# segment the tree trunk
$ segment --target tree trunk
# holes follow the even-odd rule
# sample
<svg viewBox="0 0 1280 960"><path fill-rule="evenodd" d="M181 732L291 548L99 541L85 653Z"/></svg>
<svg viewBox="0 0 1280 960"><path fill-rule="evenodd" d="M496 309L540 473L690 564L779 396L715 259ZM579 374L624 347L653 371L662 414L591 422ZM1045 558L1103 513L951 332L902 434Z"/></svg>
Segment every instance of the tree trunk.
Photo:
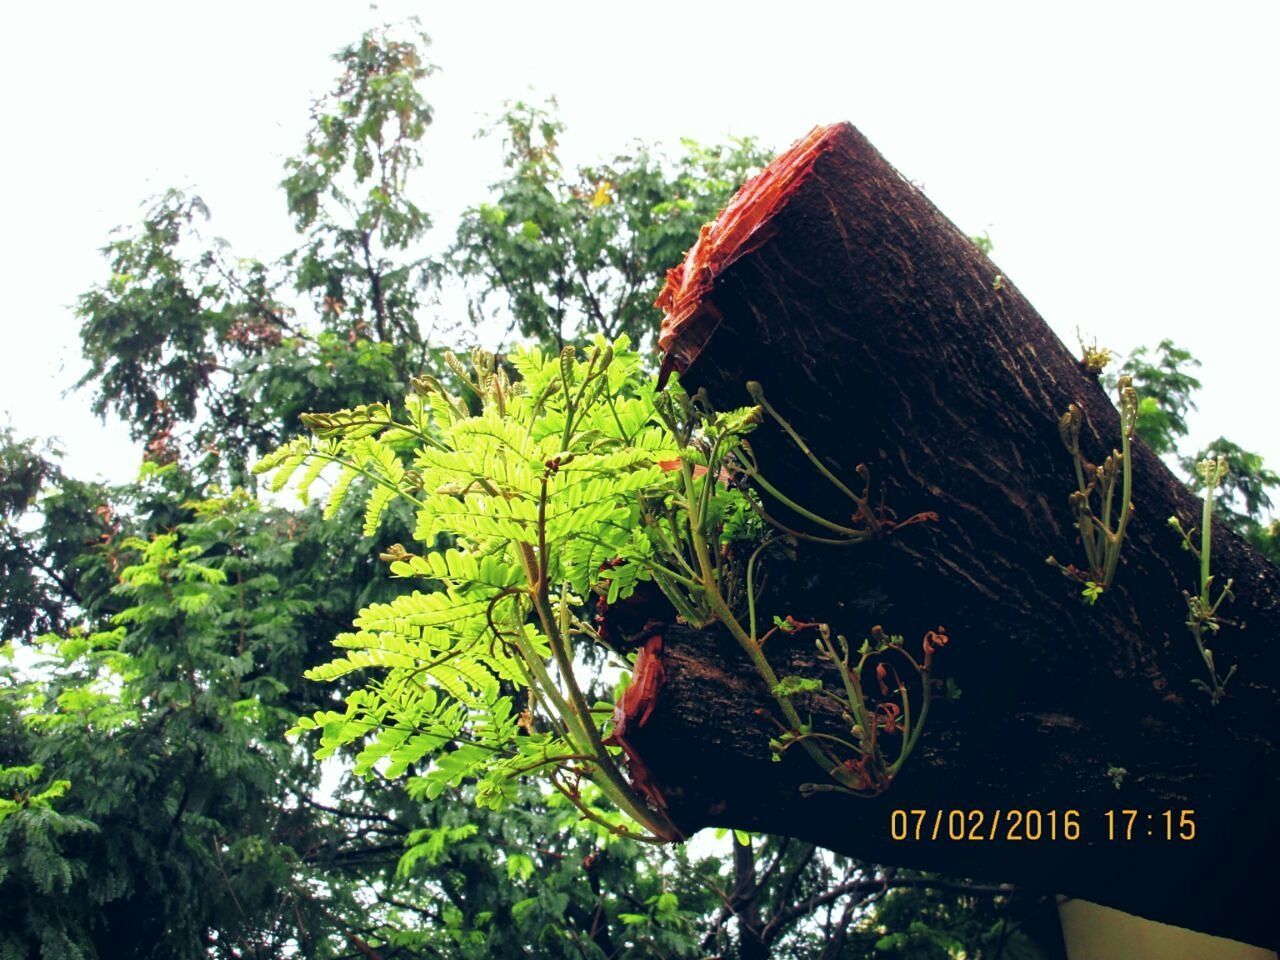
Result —
<svg viewBox="0 0 1280 960"><path fill-rule="evenodd" d="M1119 444L1119 418L1111 401L997 267L851 126L817 129L745 188L669 279L661 344L688 389L705 388L719 410L750 404L745 382L759 380L769 400L839 477L866 463L875 490L900 516L935 510L939 519L851 549L801 544L791 574L779 570L771 614L824 620L857 643L875 623L917 646L924 631L944 624L953 641L935 660L936 676L953 678L964 692L956 702L935 702L920 746L887 793L871 801L832 793L802 796L799 785L824 776L799 750L772 762L773 702L747 659L722 631L672 626L664 635L665 680L653 718L631 738L684 830L716 825L794 836L868 861L1016 883L1073 896L1195 930L1273 947L1280 941L1280 915L1271 908L1277 847L1277 683L1271 640L1280 621L1279 571L1223 526L1213 525L1213 570L1219 584L1233 577L1236 597L1221 612L1234 621L1213 641L1219 664L1239 668L1217 707L1192 682L1207 673L1187 626L1185 591L1198 591L1198 565L1166 521L1175 514L1187 528L1199 523L1200 501L1139 441L1134 450L1134 507L1115 584L1092 607L1046 557L1084 564L1067 497L1075 484L1072 458L1061 442L1057 420L1073 401L1087 414L1080 446L1097 463ZM765 477L833 517L841 503L779 429L766 423L750 437ZM817 670L811 637L777 636L767 650L779 674ZM923 840L891 838L891 811L923 810ZM1010 840L1034 832L1034 816L1017 827L1009 811L1040 811L1042 839ZM1080 839L1063 839L1065 816L1079 810ZM946 839L963 816L967 840Z"/></svg>

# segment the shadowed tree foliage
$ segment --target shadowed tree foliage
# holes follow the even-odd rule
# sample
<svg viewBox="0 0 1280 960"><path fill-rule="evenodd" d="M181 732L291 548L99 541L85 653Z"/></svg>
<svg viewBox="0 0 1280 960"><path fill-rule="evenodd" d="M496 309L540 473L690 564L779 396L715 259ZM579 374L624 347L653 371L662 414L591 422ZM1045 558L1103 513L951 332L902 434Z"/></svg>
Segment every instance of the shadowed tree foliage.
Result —
<svg viewBox="0 0 1280 960"><path fill-rule="evenodd" d="M679 260L702 224L711 219L748 175L763 166L769 157L752 139L739 139L720 147L704 147L687 139L674 159L640 144L604 163L566 169L558 153L563 126L548 107L515 101L486 133L503 139L506 176L492 187L492 197L465 212L452 253L454 267L473 289L473 319L487 318L496 298L496 315L506 324L506 340L514 333L559 348L594 331L612 339L624 333L639 343L657 330L654 302L667 268Z"/></svg>
<svg viewBox="0 0 1280 960"><path fill-rule="evenodd" d="M299 233L299 246L272 261L236 256L220 241L207 241L199 230L210 214L202 199L171 190L153 203L139 226L114 239L103 251L110 265L111 279L81 297L82 338L89 367L80 385L93 387L95 412L117 412L157 463L172 461L182 449L203 455L202 474L247 483L247 462L298 429L297 416L321 397L342 405L358 397L402 391L409 375L435 366L420 314L436 283L437 267L420 249L431 222L405 191L422 162L420 144L432 117L420 86L434 69L422 59L426 37L412 28L374 30L335 56L342 72L333 92L313 105L311 129L301 155L287 161L282 189Z"/></svg>

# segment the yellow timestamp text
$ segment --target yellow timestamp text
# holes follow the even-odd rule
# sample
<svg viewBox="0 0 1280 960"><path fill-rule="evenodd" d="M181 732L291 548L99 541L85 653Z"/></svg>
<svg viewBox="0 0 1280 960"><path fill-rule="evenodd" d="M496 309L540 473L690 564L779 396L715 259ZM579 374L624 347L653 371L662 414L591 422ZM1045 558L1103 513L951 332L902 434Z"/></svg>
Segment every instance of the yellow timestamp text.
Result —
<svg viewBox="0 0 1280 960"><path fill-rule="evenodd" d="M1145 811L1137 809L1106 810L1100 813L1085 814L1076 809L939 809L893 809L890 814L890 839L897 842L997 842L1016 843L1054 841L1074 842L1099 840L1125 842L1144 840L1191 841L1197 837L1197 827L1194 809Z"/></svg>

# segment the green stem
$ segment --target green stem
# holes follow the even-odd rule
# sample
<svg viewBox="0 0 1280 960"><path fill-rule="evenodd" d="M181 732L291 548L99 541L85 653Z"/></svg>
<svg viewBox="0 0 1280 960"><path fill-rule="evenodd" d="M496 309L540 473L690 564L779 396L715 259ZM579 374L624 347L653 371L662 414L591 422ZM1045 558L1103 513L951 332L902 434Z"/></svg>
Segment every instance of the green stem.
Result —
<svg viewBox="0 0 1280 960"><path fill-rule="evenodd" d="M1205 480L1206 489L1202 515L1202 521L1200 561L1201 597L1202 604L1208 607L1210 596L1211 566L1211 533L1213 502L1216 483L1212 482L1213 477L1206 475Z"/></svg>
<svg viewBox="0 0 1280 960"><path fill-rule="evenodd" d="M1131 445L1129 430L1125 429L1122 435L1122 501L1114 542L1109 550L1107 567L1103 586L1109 588L1113 581L1126 528L1131 514L1132 480Z"/></svg>
<svg viewBox="0 0 1280 960"><path fill-rule="evenodd" d="M368 471L353 462L331 455L313 451L309 456L315 456L328 461L351 469L373 482L392 490L398 495L403 497L419 508L425 507L423 502L419 500L394 483L386 479Z"/></svg>
<svg viewBox="0 0 1280 960"><path fill-rule="evenodd" d="M720 441L718 437L710 449L707 457L706 472L703 478L703 486L699 492L700 498L698 512L700 517L705 517L709 514L710 506L716 480L716 475L719 471L719 459L718 454L720 446Z"/></svg>
<svg viewBox="0 0 1280 960"><path fill-rule="evenodd" d="M615 401L616 397L612 391L608 391L605 395L606 402L615 423L618 428L620 440L625 444L630 445L632 438L625 430L616 409Z"/></svg>
<svg viewBox="0 0 1280 960"><path fill-rule="evenodd" d="M746 501L750 509L772 527L796 539L828 546L845 547L864 542L868 537L834 539L816 536L802 532L790 527L778 520L770 514L758 503L753 498L747 497Z"/></svg>
<svg viewBox="0 0 1280 960"><path fill-rule="evenodd" d="M521 641L516 641L520 656L517 660L521 673L529 690L534 693L543 688L542 696L547 696L546 690L547 684L539 680L531 666L531 659L538 659L539 665L542 661L537 657L536 651L528 650ZM574 739L564 719L564 714L553 699L554 710L547 711L548 720L559 737L572 744ZM543 669L542 673L548 684L552 679ZM554 692L558 697L559 692L557 688ZM534 705L530 703L531 711Z"/></svg>
<svg viewBox="0 0 1280 960"><path fill-rule="evenodd" d="M749 623L749 634L754 639L758 637L754 581L754 570L757 559L762 552L771 542L766 538L753 552L748 561L746 573L746 588Z"/></svg>
<svg viewBox="0 0 1280 960"><path fill-rule="evenodd" d="M564 785L557 781L554 776L550 779L554 787L587 819L605 828L614 835L623 838L651 844L659 844L669 841L658 830L654 830L653 835L638 834L619 825L611 823L591 810ZM639 817L635 818L649 828L649 823ZM594 783L603 790L602 786L592 778Z"/></svg>
<svg viewBox="0 0 1280 960"><path fill-rule="evenodd" d="M1094 521L1089 504L1089 487L1084 478L1083 461L1077 440L1073 440L1071 451L1079 491L1083 499L1082 509L1078 513L1077 524L1082 540L1090 570L1095 571L1099 566L1094 527Z"/></svg>
<svg viewBox="0 0 1280 960"><path fill-rule="evenodd" d="M849 670L846 662L837 657L835 649L828 638L820 633L820 637L829 658L836 667L846 692L855 725L859 725L870 734L865 707L865 699L860 683L860 679L855 672Z"/></svg>
<svg viewBox="0 0 1280 960"><path fill-rule="evenodd" d="M764 397L762 387L752 392L755 400L784 430L795 444L806 457L820 472L827 479L839 490L861 507L865 501L859 497L850 489L814 455L805 442L794 429L787 420L777 413Z"/></svg>
<svg viewBox="0 0 1280 960"><path fill-rule="evenodd" d="M890 766L888 774L890 778L895 777L914 749L924 728L931 701L931 680L929 672L921 673L922 691L922 701L921 710L914 727L910 732L899 758Z"/></svg>
<svg viewBox="0 0 1280 960"><path fill-rule="evenodd" d="M1104 538L1104 543L1110 543L1112 506L1115 483L1114 473L1106 480L1102 504L1102 512L1099 525Z"/></svg>
<svg viewBox="0 0 1280 960"><path fill-rule="evenodd" d="M426 444L442 451L448 449L446 445L439 440L430 436L413 425L400 422L393 419L379 420L368 418L352 418L342 421L342 428L347 428L355 426L376 426L384 428L389 431L395 429L403 430L415 436Z"/></svg>
<svg viewBox="0 0 1280 960"><path fill-rule="evenodd" d="M690 526L695 554L702 573L705 595L712 610L730 631L752 662L791 727L797 730L805 725L788 697L780 697L773 693L778 684L777 675L765 657L755 637L746 633L725 602L719 590L714 567L703 528L703 518L695 514L696 508L691 506ZM806 740L800 744L814 761L832 778L843 783L839 763L810 741ZM689 503L696 504L692 469L682 460L681 468Z"/></svg>
<svg viewBox="0 0 1280 960"><path fill-rule="evenodd" d="M549 756L511 769L512 775L523 775L548 765L571 761L588 762L594 762L595 758L586 754L571 753L567 754Z"/></svg>
<svg viewBox="0 0 1280 960"><path fill-rule="evenodd" d="M591 779L607 797L628 815L660 837L673 836L673 825L663 817L659 820L636 795L619 770L603 744L589 708L574 678L572 663L558 630L558 626L549 605L545 579L542 575L540 561L530 555L532 551L526 545L520 552L527 579L537 585L533 595L534 608L550 646L569 695L567 701L548 672L540 657L520 638L517 642L524 658L572 734L570 741L578 751L589 754L596 759L591 769Z"/></svg>
<svg viewBox="0 0 1280 960"><path fill-rule="evenodd" d="M678 615L695 628L705 625L706 618L705 614L696 609L694 605L687 599L685 594L666 582L664 573L660 570L653 570L653 576L663 594L674 606ZM701 593L701 585L697 584L697 590Z"/></svg>
<svg viewBox="0 0 1280 960"><path fill-rule="evenodd" d="M866 531L858 530L837 524L803 507L782 493L770 483L758 472L747 472L752 479L781 503L798 514L831 531L843 534L853 539L866 539L870 536Z"/></svg>
<svg viewBox="0 0 1280 960"><path fill-rule="evenodd" d="M644 518L644 524L651 534L660 544L664 555L673 559L684 571L691 585L695 582L692 578L696 577L696 573L686 560L681 549L673 542L664 529L660 519L652 519Z"/></svg>
<svg viewBox="0 0 1280 960"><path fill-rule="evenodd" d="M818 731L809 731L795 736L783 746L783 751L793 745L801 744L805 741L814 739L830 741L843 747L855 753L861 752L862 747L839 736Z"/></svg>

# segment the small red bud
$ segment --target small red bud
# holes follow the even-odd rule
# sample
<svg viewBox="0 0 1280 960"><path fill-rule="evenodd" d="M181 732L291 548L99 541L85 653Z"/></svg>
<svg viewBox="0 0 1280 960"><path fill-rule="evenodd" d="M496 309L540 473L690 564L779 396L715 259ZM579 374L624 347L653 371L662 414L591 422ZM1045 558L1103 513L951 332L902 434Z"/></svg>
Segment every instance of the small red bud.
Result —
<svg viewBox="0 0 1280 960"><path fill-rule="evenodd" d="M887 684L888 668L882 663L877 665L876 670L876 677L878 682L881 695L886 696L890 693Z"/></svg>

